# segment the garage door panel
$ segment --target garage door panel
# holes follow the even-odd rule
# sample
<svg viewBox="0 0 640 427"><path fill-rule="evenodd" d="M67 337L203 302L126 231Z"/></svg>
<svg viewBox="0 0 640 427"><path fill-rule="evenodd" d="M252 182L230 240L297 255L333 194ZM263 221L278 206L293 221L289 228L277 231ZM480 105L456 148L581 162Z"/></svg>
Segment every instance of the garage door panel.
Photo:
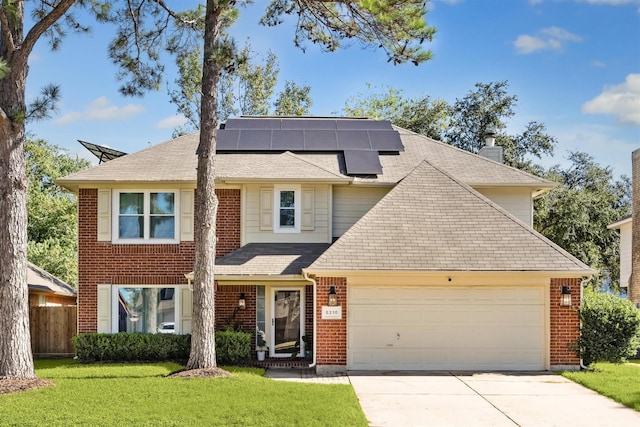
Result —
<svg viewBox="0 0 640 427"><path fill-rule="evenodd" d="M424 369L529 370L544 369L546 348L545 317L545 291L543 287L525 287L355 287L349 290L348 337L348 369Z"/></svg>

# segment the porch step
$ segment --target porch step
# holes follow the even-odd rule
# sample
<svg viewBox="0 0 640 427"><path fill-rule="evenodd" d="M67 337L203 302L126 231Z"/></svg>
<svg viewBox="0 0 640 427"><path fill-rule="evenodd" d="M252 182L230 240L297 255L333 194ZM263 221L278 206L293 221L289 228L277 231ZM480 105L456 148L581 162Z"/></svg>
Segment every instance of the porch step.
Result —
<svg viewBox="0 0 640 427"><path fill-rule="evenodd" d="M268 358L263 361L259 361L256 359L252 360L252 366L266 369L271 368L283 368L304 369L308 369L310 362L303 359L294 359L272 358Z"/></svg>

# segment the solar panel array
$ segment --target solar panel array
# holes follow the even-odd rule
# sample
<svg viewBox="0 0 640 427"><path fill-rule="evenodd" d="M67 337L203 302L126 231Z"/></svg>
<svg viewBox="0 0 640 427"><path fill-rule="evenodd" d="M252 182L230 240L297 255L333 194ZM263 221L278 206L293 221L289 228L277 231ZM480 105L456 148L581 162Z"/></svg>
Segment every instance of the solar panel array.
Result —
<svg viewBox="0 0 640 427"><path fill-rule="evenodd" d="M112 149L108 147L102 146L84 141L79 140L77 141L86 148L99 159L99 164L104 162L118 158L123 156L127 154L127 153Z"/></svg>
<svg viewBox="0 0 640 427"><path fill-rule="evenodd" d="M382 173L382 167L379 158L379 154L396 154L404 149L399 133L393 129L390 122L367 119L332 118L277 118L242 117L227 120L220 128L217 134L217 151L228 152L282 152L286 151L297 152L338 152L344 155L347 175L376 175Z"/></svg>

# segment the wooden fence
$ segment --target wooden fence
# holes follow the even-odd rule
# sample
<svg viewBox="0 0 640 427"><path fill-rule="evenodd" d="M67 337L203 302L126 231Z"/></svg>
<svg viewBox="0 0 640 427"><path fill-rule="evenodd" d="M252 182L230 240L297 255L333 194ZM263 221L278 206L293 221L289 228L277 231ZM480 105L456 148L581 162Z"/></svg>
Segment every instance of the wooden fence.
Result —
<svg viewBox="0 0 640 427"><path fill-rule="evenodd" d="M52 307L30 307L30 326L32 350L34 356L71 356L75 353L71 342L71 338L77 334L77 306L54 306Z"/></svg>

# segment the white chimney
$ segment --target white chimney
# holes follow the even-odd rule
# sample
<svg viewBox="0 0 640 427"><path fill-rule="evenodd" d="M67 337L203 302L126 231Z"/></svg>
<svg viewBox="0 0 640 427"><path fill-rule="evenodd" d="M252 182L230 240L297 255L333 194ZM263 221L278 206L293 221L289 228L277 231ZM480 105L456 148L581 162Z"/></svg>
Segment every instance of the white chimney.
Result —
<svg viewBox="0 0 640 427"><path fill-rule="evenodd" d="M496 132L490 129L487 129L484 134L485 140L485 146L480 149L478 153L479 155L499 163L503 163L503 148L499 146L495 146L495 142Z"/></svg>

